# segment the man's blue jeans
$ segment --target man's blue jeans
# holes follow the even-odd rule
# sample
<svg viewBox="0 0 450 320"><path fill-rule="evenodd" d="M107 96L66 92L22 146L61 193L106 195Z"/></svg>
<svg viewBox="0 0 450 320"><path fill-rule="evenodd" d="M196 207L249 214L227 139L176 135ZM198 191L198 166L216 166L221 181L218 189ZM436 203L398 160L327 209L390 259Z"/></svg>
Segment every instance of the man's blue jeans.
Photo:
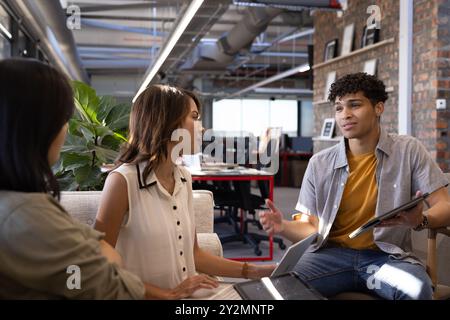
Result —
<svg viewBox="0 0 450 320"><path fill-rule="evenodd" d="M358 291L373 294L385 299L397 300L410 299L432 299L432 283L423 266L399 260L394 259L384 252L375 250L356 250L347 248L331 247L324 247L315 252L309 252L304 254L295 268L300 277L326 297L331 297L342 292Z"/></svg>

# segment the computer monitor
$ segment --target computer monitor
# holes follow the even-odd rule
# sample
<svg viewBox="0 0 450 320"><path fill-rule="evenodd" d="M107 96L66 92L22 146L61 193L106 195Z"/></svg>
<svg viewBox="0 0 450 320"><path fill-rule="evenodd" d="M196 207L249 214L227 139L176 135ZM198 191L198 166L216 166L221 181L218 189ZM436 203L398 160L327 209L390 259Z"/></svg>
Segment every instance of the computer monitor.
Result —
<svg viewBox="0 0 450 320"><path fill-rule="evenodd" d="M293 137L291 141L291 147L293 151L297 151L312 152L313 148L313 142L311 137Z"/></svg>

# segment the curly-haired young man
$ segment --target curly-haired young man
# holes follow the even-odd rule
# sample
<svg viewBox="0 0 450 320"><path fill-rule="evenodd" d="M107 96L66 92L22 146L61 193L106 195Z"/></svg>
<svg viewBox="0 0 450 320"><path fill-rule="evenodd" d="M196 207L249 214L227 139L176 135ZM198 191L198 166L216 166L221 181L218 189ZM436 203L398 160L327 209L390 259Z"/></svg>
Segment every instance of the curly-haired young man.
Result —
<svg viewBox="0 0 450 320"><path fill-rule="evenodd" d="M328 100L334 104L336 122L344 137L339 144L315 154L310 161L303 180L296 209L301 212L301 219L294 221L283 220L281 212L268 200L270 210L261 214L260 219L265 230L271 234L281 234L296 243L315 231L319 233L317 243L300 260L295 269L302 279L326 296L330 297L342 292L355 291L371 292L385 299L432 299L432 284L423 265L411 252L411 231L450 225L450 205L446 187L447 179L421 143L413 137L389 134L380 126L380 118L384 110L384 103L388 98L382 81L373 76L363 73L345 75L331 86ZM427 199L430 208L423 213L423 203L384 222L376 228L351 240L349 234L373 217L389 211L425 192L430 193Z"/></svg>

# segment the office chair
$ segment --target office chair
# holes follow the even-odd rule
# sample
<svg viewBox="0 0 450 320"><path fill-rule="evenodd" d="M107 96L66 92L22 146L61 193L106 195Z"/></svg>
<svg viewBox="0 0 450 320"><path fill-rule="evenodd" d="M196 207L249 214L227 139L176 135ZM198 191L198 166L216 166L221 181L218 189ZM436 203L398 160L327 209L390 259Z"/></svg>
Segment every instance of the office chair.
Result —
<svg viewBox="0 0 450 320"><path fill-rule="evenodd" d="M227 223L233 226L236 235L240 233L240 227L238 224L239 219L237 211L239 207L239 201L237 200L237 196L234 190L230 187L230 183L227 181L215 181L211 184L204 181L193 181L193 190L208 190L213 193L214 205L214 210L220 210L221 214L219 217L214 217L214 223ZM227 242L225 239L223 243Z"/></svg>
<svg viewBox="0 0 450 320"><path fill-rule="evenodd" d="M235 190L233 190L229 181L214 181L213 184L216 189L213 193L214 198L215 208L216 209L220 210L221 214L223 212L225 213L219 217L214 217L214 223L221 223L225 222L233 227L234 233L230 235L218 235L222 243L225 243L237 240L239 239L239 234L241 233L240 218L238 212L240 203L239 202Z"/></svg>
<svg viewBox="0 0 450 320"><path fill-rule="evenodd" d="M265 202L263 197L251 194L250 189L250 182L246 181L233 181L231 185L227 185L231 182L213 182L220 185L214 185L212 192L214 197L215 209L219 209L224 211L226 215L214 218L214 223L221 223L225 222L233 226L233 233L224 235L219 233L219 238L223 244L228 242L241 241L250 244L257 256L261 256L262 252L259 247L260 241L269 241L269 237L264 234L250 233L248 230L248 223L256 224L261 230L262 228L258 220L247 218L245 214L250 213L255 215L257 209L261 209ZM274 237L273 242L277 243L283 251L286 247L282 239ZM212 186L206 187L200 184L199 188L207 188L211 190Z"/></svg>
<svg viewBox="0 0 450 320"><path fill-rule="evenodd" d="M448 228L428 229L427 246L428 248L427 253L427 257L426 264L427 272L431 278L435 291L434 289L433 299L438 300L450 300L450 286L439 284L437 276L438 272L437 268L438 264L436 239L438 234L441 234L450 237L450 229Z"/></svg>
<svg viewBox="0 0 450 320"><path fill-rule="evenodd" d="M265 203L265 198L251 193L249 181L233 181L234 187L238 195L240 202L240 207L242 210L241 223L243 223L243 240L252 246L256 255L259 256L262 254L258 244L262 241L269 241L269 236L265 234L250 233L248 230L248 223L256 224L259 229L263 229L260 223L256 218L256 210L265 209L262 207ZM284 250L286 246L281 238L273 237L273 242L278 244L280 249ZM253 215L253 218L247 218L248 213Z"/></svg>

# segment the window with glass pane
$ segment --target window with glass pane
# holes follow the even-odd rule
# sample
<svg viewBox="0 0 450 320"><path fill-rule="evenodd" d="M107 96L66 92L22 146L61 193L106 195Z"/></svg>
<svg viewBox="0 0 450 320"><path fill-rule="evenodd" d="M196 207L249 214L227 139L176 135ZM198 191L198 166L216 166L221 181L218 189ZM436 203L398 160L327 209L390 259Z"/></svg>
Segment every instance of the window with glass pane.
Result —
<svg viewBox="0 0 450 320"><path fill-rule="evenodd" d="M242 113L243 123L242 130L248 133L251 133L255 136L259 136L263 134L270 125L270 107L269 100L255 99L242 99Z"/></svg>
<svg viewBox="0 0 450 320"><path fill-rule="evenodd" d="M298 104L297 100L275 100L270 102L270 115L269 113L270 121L270 127L282 127L282 132L291 136L297 136L298 112Z"/></svg>
<svg viewBox="0 0 450 320"><path fill-rule="evenodd" d="M222 100L213 102L213 127L214 131L223 131L232 136L234 131L234 135L242 130L242 125L241 121L242 117L241 110L241 100L237 99L224 99Z"/></svg>
<svg viewBox="0 0 450 320"><path fill-rule="evenodd" d="M311 100L302 100L301 103L301 136L306 137L311 137L313 136L314 128L314 123L313 119L314 119L313 109L313 105Z"/></svg>
<svg viewBox="0 0 450 320"><path fill-rule="evenodd" d="M271 101L267 99L225 99L213 102L213 129L219 131L234 131L243 132L246 136L250 133L256 136L260 136L269 127L281 127L283 133L287 133L290 136L297 136L298 113L297 100L279 100Z"/></svg>

